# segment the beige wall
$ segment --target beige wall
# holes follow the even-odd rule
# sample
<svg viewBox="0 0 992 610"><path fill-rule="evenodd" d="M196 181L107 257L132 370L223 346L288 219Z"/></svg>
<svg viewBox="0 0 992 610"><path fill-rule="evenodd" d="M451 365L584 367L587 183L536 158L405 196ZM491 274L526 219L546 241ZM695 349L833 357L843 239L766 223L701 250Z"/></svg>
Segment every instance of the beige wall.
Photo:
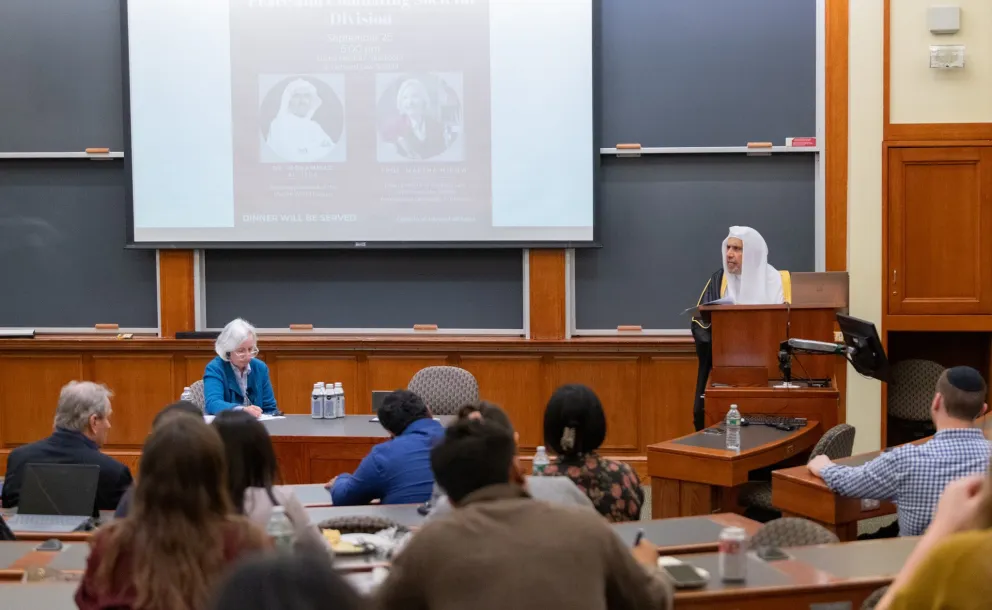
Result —
<svg viewBox="0 0 992 610"><path fill-rule="evenodd" d="M897 123L992 122L992 0L890 0L890 122ZM927 8L932 5L956 5L962 7L961 30L955 35L931 35L927 25ZM958 70L929 69L929 48L930 44L962 44L966 45L965 68ZM865 11L858 5L867 4L874 11L875 1L851 0L851 17ZM855 42L852 38L852 69L860 58L854 51Z"/></svg>
<svg viewBox="0 0 992 610"><path fill-rule="evenodd" d="M882 205L881 201L883 117L883 0L850 0L849 128L848 245L848 266L850 278L850 310L852 315L881 323ZM864 379L849 366L847 396L847 421L857 429L855 452L877 450L880 445L881 391L880 382Z"/></svg>

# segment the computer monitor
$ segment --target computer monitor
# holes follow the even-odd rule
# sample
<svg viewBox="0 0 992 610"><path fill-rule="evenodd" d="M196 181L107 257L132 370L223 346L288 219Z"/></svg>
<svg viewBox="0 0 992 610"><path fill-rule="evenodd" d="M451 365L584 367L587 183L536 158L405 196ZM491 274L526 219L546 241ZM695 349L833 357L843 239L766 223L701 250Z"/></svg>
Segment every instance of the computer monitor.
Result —
<svg viewBox="0 0 992 610"><path fill-rule="evenodd" d="M848 348L848 359L860 374L886 382L890 382L889 365L879 336L873 323L844 314L837 314L836 318L844 338L844 342Z"/></svg>
<svg viewBox="0 0 992 610"><path fill-rule="evenodd" d="M100 468L96 465L71 464L30 463L25 466L24 482L21 490L18 513L35 515L99 516L95 504Z"/></svg>

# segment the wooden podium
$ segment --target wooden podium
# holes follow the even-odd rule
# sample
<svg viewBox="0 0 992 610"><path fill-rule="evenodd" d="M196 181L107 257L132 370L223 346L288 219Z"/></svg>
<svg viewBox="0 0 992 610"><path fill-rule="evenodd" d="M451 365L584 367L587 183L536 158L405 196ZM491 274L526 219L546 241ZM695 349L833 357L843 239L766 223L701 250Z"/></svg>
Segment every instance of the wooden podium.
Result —
<svg viewBox="0 0 992 610"><path fill-rule="evenodd" d="M727 305L698 307L700 314L711 321L713 365L704 394L706 426L722 423L731 404L737 404L742 414L759 414L800 417L819 421L824 432L839 423L840 398L835 373L839 356L798 354L792 361L793 383L797 388L775 388L782 383L778 356L781 342L789 338L797 338L833 342L835 317L838 307L831 306L794 304L790 305ZM805 379L826 380L826 387L812 387Z"/></svg>

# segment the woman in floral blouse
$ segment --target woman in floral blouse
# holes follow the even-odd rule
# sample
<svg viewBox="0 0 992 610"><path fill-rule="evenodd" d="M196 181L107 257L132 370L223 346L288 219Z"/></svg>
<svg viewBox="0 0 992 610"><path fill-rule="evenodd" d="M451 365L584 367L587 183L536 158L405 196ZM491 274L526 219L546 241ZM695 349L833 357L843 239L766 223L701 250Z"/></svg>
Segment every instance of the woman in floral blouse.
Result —
<svg viewBox="0 0 992 610"><path fill-rule="evenodd" d="M582 385L565 385L556 390L547 404L544 419L544 444L556 454L544 471L544 476L567 476L588 496L597 510L611 522L639 521L644 495L639 478L632 468L624 463L602 458L597 452L606 437L606 419L600 400L592 390Z"/></svg>

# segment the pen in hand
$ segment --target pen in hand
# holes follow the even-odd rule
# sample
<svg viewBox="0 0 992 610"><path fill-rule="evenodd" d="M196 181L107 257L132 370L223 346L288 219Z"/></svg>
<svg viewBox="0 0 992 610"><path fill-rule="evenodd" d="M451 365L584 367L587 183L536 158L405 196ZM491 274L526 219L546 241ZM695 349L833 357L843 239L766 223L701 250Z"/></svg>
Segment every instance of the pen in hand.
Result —
<svg viewBox="0 0 992 610"><path fill-rule="evenodd" d="M645 534L644 529L639 529L636 535L633 543L633 547L636 548L641 542Z"/></svg>

